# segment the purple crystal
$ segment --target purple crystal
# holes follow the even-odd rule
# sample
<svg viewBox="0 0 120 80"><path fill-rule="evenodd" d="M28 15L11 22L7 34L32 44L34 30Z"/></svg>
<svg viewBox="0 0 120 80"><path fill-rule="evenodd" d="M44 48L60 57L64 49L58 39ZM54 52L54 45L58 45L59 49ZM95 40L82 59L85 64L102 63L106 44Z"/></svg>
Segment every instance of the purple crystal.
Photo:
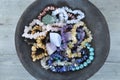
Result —
<svg viewBox="0 0 120 80"><path fill-rule="evenodd" d="M85 33L83 29L79 29L78 28L79 32L77 32L77 39L79 40L78 43L82 43L81 42L84 38L85 37Z"/></svg>

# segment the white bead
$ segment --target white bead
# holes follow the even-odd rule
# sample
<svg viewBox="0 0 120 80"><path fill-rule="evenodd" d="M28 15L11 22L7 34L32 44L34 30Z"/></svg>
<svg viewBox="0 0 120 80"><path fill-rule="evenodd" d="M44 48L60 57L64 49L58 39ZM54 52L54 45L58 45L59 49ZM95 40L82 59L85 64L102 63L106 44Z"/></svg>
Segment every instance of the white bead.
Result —
<svg viewBox="0 0 120 80"><path fill-rule="evenodd" d="M46 57L40 60L40 62L42 67L46 69L47 69L51 68L47 65L46 66L46 62L49 58L50 57Z"/></svg>

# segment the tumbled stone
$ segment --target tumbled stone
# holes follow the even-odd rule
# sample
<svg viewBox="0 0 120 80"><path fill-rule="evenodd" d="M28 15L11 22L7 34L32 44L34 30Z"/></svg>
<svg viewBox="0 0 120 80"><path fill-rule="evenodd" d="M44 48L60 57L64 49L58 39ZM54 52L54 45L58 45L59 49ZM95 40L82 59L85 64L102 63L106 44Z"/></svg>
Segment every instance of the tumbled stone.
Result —
<svg viewBox="0 0 120 80"><path fill-rule="evenodd" d="M57 33L50 33L50 42L54 44L55 46L60 47L61 45L61 36Z"/></svg>
<svg viewBox="0 0 120 80"><path fill-rule="evenodd" d="M46 14L48 15L46 15L42 18L42 22L45 24L51 24L55 22L56 20L53 16Z"/></svg>

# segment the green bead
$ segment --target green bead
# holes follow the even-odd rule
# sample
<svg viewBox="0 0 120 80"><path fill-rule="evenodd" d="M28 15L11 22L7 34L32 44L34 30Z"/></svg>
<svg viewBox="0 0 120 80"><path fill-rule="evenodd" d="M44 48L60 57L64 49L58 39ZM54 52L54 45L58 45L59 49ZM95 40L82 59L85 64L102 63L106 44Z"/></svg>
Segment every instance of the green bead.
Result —
<svg viewBox="0 0 120 80"><path fill-rule="evenodd" d="M51 24L55 22L56 20L54 17L48 14L46 15L42 18L42 22L45 24Z"/></svg>

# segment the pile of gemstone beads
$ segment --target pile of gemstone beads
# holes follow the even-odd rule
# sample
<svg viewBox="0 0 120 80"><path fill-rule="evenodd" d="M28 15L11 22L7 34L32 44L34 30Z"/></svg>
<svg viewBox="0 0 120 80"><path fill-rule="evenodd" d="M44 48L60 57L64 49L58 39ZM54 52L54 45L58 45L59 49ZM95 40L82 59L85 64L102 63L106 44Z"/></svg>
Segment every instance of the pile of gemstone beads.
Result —
<svg viewBox="0 0 120 80"><path fill-rule="evenodd" d="M88 28L83 20L85 18L85 14L80 10L72 10L71 8L65 7L58 8L54 6L48 6L41 11L37 19L35 19L27 26L25 26L24 32L22 35L22 36L27 43L31 46L31 57L33 62L38 61L40 61L41 66L47 70L51 70L52 72L56 72L60 73L64 72L75 71L81 70L86 67L93 62L95 54L94 53L94 49L92 46L91 42L93 38L92 37L91 31Z"/></svg>

